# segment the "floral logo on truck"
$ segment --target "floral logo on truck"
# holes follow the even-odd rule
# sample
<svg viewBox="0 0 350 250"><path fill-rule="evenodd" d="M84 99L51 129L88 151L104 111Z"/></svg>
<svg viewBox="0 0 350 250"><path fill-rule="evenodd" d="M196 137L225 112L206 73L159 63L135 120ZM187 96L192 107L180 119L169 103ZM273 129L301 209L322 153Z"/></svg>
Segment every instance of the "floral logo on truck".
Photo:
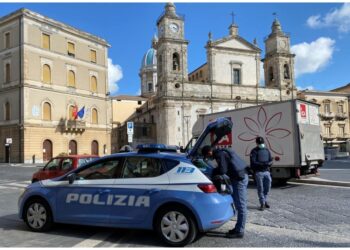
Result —
<svg viewBox="0 0 350 250"><path fill-rule="evenodd" d="M259 136L263 137L268 148L273 152L278 155L284 155L284 151L282 145L280 144L280 140L290 135L291 133L289 130L279 127L279 124L282 118L282 112L275 113L270 117L268 118L264 107L260 107L257 116L256 120L248 117L244 117L244 120L246 127L248 130L238 135L239 140L247 142L252 142L247 145L245 152L245 156L249 156L252 149L256 146L255 139Z"/></svg>

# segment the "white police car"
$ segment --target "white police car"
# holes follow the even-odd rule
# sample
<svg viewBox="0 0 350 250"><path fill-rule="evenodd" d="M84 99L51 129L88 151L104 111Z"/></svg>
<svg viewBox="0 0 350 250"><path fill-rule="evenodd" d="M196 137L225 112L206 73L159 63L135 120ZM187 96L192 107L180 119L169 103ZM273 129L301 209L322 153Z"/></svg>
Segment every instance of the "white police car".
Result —
<svg viewBox="0 0 350 250"><path fill-rule="evenodd" d="M160 152L152 152L151 148L156 149L154 145L146 145L137 152L121 153L103 157L65 175L54 179L41 181L28 186L19 199L19 215L26 223L31 230L41 232L49 229L54 222L63 223L124 228L154 229L165 242L173 246L183 246L193 241L196 237L198 232L203 232L221 226L233 216L232 199L230 195L219 194L210 179L198 168L192 163L194 155L190 158L183 154Z"/></svg>

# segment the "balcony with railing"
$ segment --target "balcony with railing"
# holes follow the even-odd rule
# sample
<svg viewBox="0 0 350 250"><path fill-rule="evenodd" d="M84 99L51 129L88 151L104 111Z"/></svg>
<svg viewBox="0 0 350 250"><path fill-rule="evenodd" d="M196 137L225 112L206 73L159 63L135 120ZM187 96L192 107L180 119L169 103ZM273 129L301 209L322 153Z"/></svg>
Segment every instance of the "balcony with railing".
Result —
<svg viewBox="0 0 350 250"><path fill-rule="evenodd" d="M341 133L336 136L337 140L345 140L350 139L350 134L346 133Z"/></svg>
<svg viewBox="0 0 350 250"><path fill-rule="evenodd" d="M326 133L328 134L323 134L322 137L324 141L330 141L336 138L335 134L331 133Z"/></svg>
<svg viewBox="0 0 350 250"><path fill-rule="evenodd" d="M322 121L323 120L331 120L335 117L334 113L330 112L323 112L319 114Z"/></svg>
<svg viewBox="0 0 350 250"><path fill-rule="evenodd" d="M86 123L85 121L73 120L65 120L63 127L63 130L66 131L70 131L83 132L86 128Z"/></svg>
<svg viewBox="0 0 350 250"><path fill-rule="evenodd" d="M338 120L342 120L340 121L347 119L348 117L349 116L345 113L343 112L339 112L335 114L335 119Z"/></svg>

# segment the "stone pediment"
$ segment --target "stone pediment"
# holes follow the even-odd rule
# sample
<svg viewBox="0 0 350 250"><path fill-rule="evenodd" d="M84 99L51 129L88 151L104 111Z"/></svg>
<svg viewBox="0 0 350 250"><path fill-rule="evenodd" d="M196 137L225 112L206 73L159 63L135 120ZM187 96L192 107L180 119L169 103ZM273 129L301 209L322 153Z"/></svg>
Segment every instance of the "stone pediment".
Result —
<svg viewBox="0 0 350 250"><path fill-rule="evenodd" d="M235 49L242 50L246 50L254 52L261 52L261 50L257 47L251 43L242 38L238 36L232 36L228 37L212 42L211 46L217 47L218 48Z"/></svg>

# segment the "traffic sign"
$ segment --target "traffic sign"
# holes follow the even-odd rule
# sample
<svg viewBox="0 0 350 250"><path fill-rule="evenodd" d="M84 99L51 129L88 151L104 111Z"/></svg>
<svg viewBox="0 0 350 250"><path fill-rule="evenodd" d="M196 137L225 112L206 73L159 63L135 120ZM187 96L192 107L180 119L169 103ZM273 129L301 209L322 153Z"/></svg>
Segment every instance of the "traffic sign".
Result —
<svg viewBox="0 0 350 250"><path fill-rule="evenodd" d="M127 122L127 134L130 135L134 134L134 123L132 122Z"/></svg>
<svg viewBox="0 0 350 250"><path fill-rule="evenodd" d="M12 144L12 138L6 138L6 144Z"/></svg>
<svg viewBox="0 0 350 250"><path fill-rule="evenodd" d="M128 143L132 143L133 141L133 134L128 134Z"/></svg>

